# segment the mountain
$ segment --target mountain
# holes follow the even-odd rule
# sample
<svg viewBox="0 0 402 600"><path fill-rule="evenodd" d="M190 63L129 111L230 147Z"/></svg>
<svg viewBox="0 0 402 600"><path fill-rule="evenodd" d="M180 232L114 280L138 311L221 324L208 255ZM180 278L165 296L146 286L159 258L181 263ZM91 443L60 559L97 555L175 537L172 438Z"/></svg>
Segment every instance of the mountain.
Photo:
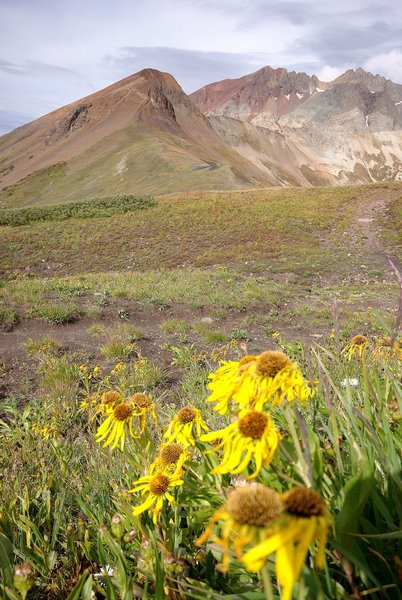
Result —
<svg viewBox="0 0 402 600"><path fill-rule="evenodd" d="M360 69L348 71L331 82L320 81L317 77L280 68L265 67L256 72L237 79L212 83L187 96L172 76L152 69L145 69L98 92L44 116L0 138L0 206L14 206L94 197L120 193L165 193L190 190L223 189L269 186L311 186L402 179L402 86Z"/></svg>
<svg viewBox="0 0 402 600"><path fill-rule="evenodd" d="M275 69L267 66L249 75L233 80L226 80L207 85L190 95L191 98L204 114L225 116L251 122L261 114L271 114L277 117L288 114L308 100L310 96L318 90L326 89L327 84L319 81L316 76L310 77L304 73L289 72L283 68Z"/></svg>
<svg viewBox="0 0 402 600"><path fill-rule="evenodd" d="M314 76L266 67L237 80L227 80L207 85L189 96L210 119L219 119L220 134L227 140L226 130L230 131L234 128L229 121L224 125L224 119L236 119L244 124L237 138L231 136L231 145L239 151L251 155L257 150L275 159L275 151L271 150L274 132L279 133L293 156L293 161L287 164L300 182L300 173L312 185L344 183L363 183L388 179L402 179L402 86L380 76L366 72L362 69L350 70L331 82L321 82ZM253 142L245 144L247 124L265 130L264 139L270 138L268 146L259 140L257 147ZM294 148L298 148L299 156L294 153Z"/></svg>
<svg viewBox="0 0 402 600"><path fill-rule="evenodd" d="M42 117L0 138L0 199L6 204L23 205L42 200L47 202L131 192L165 192L190 189L251 187L276 184L275 180L224 142L214 130L209 121L184 92L171 75L150 69L146 69L138 73L89 96Z"/></svg>

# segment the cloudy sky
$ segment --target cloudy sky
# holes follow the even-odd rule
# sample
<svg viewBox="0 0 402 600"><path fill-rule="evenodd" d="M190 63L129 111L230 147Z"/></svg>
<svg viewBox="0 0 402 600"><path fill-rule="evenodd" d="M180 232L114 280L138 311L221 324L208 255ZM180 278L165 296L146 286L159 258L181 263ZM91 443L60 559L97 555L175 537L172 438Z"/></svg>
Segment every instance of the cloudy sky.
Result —
<svg viewBox="0 0 402 600"><path fill-rule="evenodd" d="M347 69L360 66L402 84L402 2L397 0L66 0L0 0L0 135L58 107L85 96L145 67L151 67L170 72L188 93L205 84L222 79L239 77L267 65L315 74L325 80L331 80Z"/></svg>

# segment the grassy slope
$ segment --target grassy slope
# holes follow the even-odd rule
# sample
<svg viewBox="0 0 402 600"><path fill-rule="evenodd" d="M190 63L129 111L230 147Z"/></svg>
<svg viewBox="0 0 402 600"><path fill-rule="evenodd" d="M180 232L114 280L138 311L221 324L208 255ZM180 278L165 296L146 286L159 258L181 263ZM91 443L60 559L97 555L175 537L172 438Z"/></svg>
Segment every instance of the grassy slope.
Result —
<svg viewBox="0 0 402 600"><path fill-rule="evenodd" d="M358 199L355 187L316 189L280 189L259 191L216 193L194 193L160 198L157 206L140 214L117 215L103 219L71 220L67 222L35 223L22 228L4 229L0 233L7 249L0 261L0 271L4 272L11 267L20 270L29 269L32 274L61 275L86 272L119 270L129 268L144 271L156 268L172 268L184 264L199 267L221 264L241 265L243 271L244 261L255 261L259 270L288 270L284 262L289 262L289 269L299 272L332 268L334 256L332 248L326 249L319 243L322 236L348 226L359 203L364 203L366 188L362 188Z"/></svg>
<svg viewBox="0 0 402 600"><path fill-rule="evenodd" d="M134 126L116 132L106 137L89 149L67 163L61 162L47 168L36 171L15 184L0 190L0 202L9 207L25 206L40 203L52 203L122 193L166 193L192 189L225 189L242 187L241 179L237 178L225 162L233 162L233 156L221 156L222 162L215 163L212 170L202 156L202 151L199 147L190 145L188 141L159 131L154 135L139 126ZM205 153L205 160L211 159L211 154ZM244 182L244 187L250 186L250 182Z"/></svg>
<svg viewBox="0 0 402 600"><path fill-rule="evenodd" d="M231 310L249 311L249 321L256 314L274 314L279 325L286 324L293 331L315 327L328 329L331 324L331 303L335 296L343 301L342 312L350 327L368 326L367 306L388 308L396 305L397 287L389 271L385 255L368 246L364 235L349 234L373 198L389 197L389 212L382 212L374 222L379 240L393 257L397 255L396 243L400 224L397 208L401 185L381 185L315 189L277 189L241 192L195 193L161 197L157 205L144 211L105 218L34 223L23 227L3 227L0 231L3 250L0 254L0 271L8 281L0 291L5 310L33 316L48 303L69 304L89 315L96 315L97 296L107 290L113 298L122 298L147 305L166 305L172 302L192 307L209 306L226 318ZM48 277L76 276L63 282Z"/></svg>

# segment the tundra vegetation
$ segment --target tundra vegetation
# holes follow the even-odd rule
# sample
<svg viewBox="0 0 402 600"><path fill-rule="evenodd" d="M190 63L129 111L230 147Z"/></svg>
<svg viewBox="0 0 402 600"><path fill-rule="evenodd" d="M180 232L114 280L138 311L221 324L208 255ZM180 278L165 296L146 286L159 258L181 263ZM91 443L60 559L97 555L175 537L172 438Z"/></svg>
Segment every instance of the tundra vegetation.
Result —
<svg viewBox="0 0 402 600"><path fill-rule="evenodd" d="M0 425L0 596L3 600L80 598L143 599L289 599L400 598L401 589L401 426L402 398L401 279L396 265L400 229L400 184L351 188L213 193L161 197L139 211L95 215L79 218L14 221L1 227L1 252Z"/></svg>

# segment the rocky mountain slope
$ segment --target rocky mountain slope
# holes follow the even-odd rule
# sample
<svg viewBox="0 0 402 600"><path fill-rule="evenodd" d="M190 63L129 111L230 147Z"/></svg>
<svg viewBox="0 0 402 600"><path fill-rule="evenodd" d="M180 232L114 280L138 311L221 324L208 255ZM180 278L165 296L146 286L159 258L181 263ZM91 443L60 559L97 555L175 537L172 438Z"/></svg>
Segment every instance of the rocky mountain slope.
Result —
<svg viewBox="0 0 402 600"><path fill-rule="evenodd" d="M350 182L361 183L386 179L402 179L402 86L359 69L348 71L330 83L320 81L314 76L265 67L257 72L235 80L227 80L211 84L188 96L171 75L151 69L146 69L83 99L59 109L0 138L0 201L5 207L134 192L164 193L187 190L224 189L281 185L325 185Z"/></svg>
<svg viewBox="0 0 402 600"><path fill-rule="evenodd" d="M209 121L183 91L172 76L150 69L146 69L88 97L55 111L0 138L0 198L6 205L27 204L38 200L54 201L128 192L165 192L207 187L232 188L275 184L275 180L224 142L214 130Z"/></svg>
<svg viewBox="0 0 402 600"><path fill-rule="evenodd" d="M373 75L361 69L350 70L331 82L321 82L314 76L265 67L254 73L236 80L227 80L205 86L190 96L200 109L211 118L219 118L220 135L233 128L231 124L224 125L224 119L234 119L265 130L264 138L270 137L272 144L274 132L279 133L288 145L299 150L292 163L294 172L300 172L312 185L328 183L360 183L385 179L402 179L402 87L378 75ZM231 138L232 146L244 152L247 126L237 139ZM255 144L247 142L247 152L255 153ZM264 153L268 151L264 142L258 145L258 150Z"/></svg>

